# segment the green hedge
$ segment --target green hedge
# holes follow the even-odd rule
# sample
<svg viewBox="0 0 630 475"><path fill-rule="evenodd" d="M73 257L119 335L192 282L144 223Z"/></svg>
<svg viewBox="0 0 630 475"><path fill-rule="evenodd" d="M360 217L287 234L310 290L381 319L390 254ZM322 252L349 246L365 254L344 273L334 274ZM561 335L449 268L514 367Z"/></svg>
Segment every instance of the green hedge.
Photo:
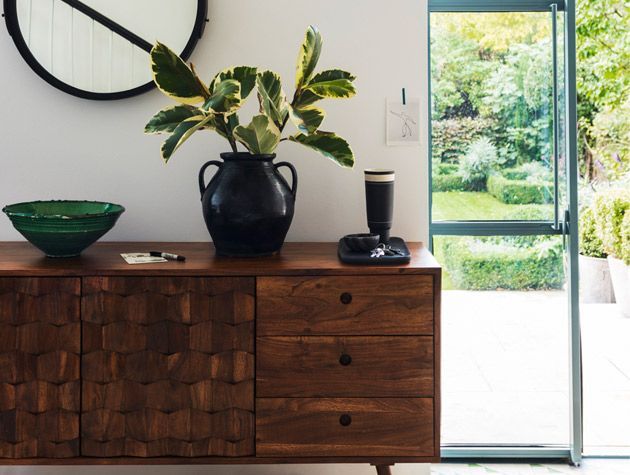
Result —
<svg viewBox="0 0 630 475"><path fill-rule="evenodd" d="M528 177L528 173L518 168L508 168L510 169L506 169L502 170L502 175L509 180L526 180Z"/></svg>
<svg viewBox="0 0 630 475"><path fill-rule="evenodd" d="M553 198L552 196L553 184L548 182L537 182L522 180L511 180L498 174L494 174L488 178L487 187L489 193L502 202L508 204L542 204L551 203Z"/></svg>
<svg viewBox="0 0 630 475"><path fill-rule="evenodd" d="M532 205L523 205L516 207L513 212L511 212L508 219L528 221L534 221L549 220L553 219L553 210L548 206L542 207L534 204Z"/></svg>
<svg viewBox="0 0 630 475"><path fill-rule="evenodd" d="M530 247L523 247L517 243L503 242L490 238L444 238L443 256L445 268L455 288L467 290L487 290L506 289L515 290L538 289L560 289L564 282L562 246L560 242L548 240L541 240Z"/></svg>
<svg viewBox="0 0 630 475"><path fill-rule="evenodd" d="M451 174L447 175L434 175L432 183L434 193L435 192L460 191L464 191L466 187L461 176L457 174Z"/></svg>

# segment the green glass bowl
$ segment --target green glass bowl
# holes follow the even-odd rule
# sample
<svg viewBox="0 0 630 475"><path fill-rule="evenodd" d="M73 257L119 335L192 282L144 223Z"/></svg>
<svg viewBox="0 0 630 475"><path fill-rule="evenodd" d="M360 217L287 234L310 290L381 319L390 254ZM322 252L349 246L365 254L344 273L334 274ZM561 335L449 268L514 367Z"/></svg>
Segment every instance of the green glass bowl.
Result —
<svg viewBox="0 0 630 475"><path fill-rule="evenodd" d="M75 257L109 231L115 224L119 217L125 210L123 206L110 203L90 201L67 201L39 201L19 203L5 206L2 210L10 219L14 227L31 243L50 257Z"/></svg>

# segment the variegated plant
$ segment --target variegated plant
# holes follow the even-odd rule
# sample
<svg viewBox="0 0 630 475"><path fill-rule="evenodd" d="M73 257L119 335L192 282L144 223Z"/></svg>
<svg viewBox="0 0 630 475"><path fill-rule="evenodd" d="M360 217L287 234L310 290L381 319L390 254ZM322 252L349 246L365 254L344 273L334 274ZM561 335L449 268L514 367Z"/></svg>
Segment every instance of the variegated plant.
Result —
<svg viewBox="0 0 630 475"><path fill-rule="evenodd" d="M314 73L322 49L322 38L316 27L310 26L299 52L294 95L290 103L283 89L279 75L271 71L260 71L254 67L240 66L220 71L207 86L198 76L192 64L188 66L181 58L163 44L157 42L151 52L153 77L158 89L179 103L156 113L145 127L145 133L154 134L166 133L170 134L161 147L163 160L168 161L174 152L197 130L214 130L229 141L232 151L238 152L237 142L241 144L252 154L272 154L281 141L290 141L299 143L319 152L344 167L353 167L354 155L347 141L333 133L319 130L326 113L314 104L325 98L348 98L355 95L354 76L346 71L335 69ZM247 98L255 88L261 110L248 125L241 125L237 112ZM283 131L290 122L298 129L293 134L283 137Z"/></svg>

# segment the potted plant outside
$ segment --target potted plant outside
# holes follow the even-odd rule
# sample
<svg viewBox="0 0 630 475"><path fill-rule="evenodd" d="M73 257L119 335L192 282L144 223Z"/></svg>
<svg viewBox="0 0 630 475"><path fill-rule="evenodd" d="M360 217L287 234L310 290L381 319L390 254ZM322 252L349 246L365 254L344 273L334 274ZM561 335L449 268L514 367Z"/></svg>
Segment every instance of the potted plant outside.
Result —
<svg viewBox="0 0 630 475"><path fill-rule="evenodd" d="M580 214L579 230L580 244L579 267L580 265L580 300L584 303L615 303L614 295L607 256L604 250L602 240L597 236L593 209L590 205L583 208Z"/></svg>
<svg viewBox="0 0 630 475"><path fill-rule="evenodd" d="M609 266L616 300L620 313L630 318L630 218L628 218L630 206L630 190L624 189L617 189L604 192L596 195L593 204L594 208L596 234L602 242L604 250L608 255Z"/></svg>
<svg viewBox="0 0 630 475"><path fill-rule="evenodd" d="M298 174L289 162L273 163L277 146L284 141L300 144L318 152L343 167L351 168L354 163L354 154L348 142L340 136L320 129L326 113L316 104L324 98L348 98L355 95L354 75L339 69L315 72L322 47L322 37L316 27L309 26L299 51L294 94L289 102L277 73L248 66L238 66L221 71L207 84L200 79L192 65L188 65L164 44L156 43L151 52L153 78L160 91L178 103L156 113L145 127L145 134L170 134L161 146L162 159L167 162L176 150L198 130L212 130L228 141L231 151L220 155L222 161L208 161L200 169L199 182L204 218L218 255L237 256L256 256L276 253L281 248L293 218ZM260 111L248 124L241 124L238 112L245 100L255 89ZM292 175L291 187L277 170L283 166L288 167ZM211 165L219 168L206 186L204 173ZM292 126L292 133L284 134Z"/></svg>

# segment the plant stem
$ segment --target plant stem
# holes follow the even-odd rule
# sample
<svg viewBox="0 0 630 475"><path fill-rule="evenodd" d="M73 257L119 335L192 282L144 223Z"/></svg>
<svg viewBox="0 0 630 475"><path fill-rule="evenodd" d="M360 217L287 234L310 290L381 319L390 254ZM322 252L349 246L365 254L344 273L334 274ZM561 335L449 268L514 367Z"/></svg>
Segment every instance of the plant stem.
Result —
<svg viewBox="0 0 630 475"><path fill-rule="evenodd" d="M294 106L299 96L300 91L301 90L297 89L294 92L294 94L291 102L290 105L292 107ZM289 115L287 115L284 120L280 128L280 132L282 133L288 121L289 117Z"/></svg>
<svg viewBox="0 0 630 475"><path fill-rule="evenodd" d="M280 132L282 133L287 123L289 118L289 114L288 113L284 120L280 128Z"/></svg>
<svg viewBox="0 0 630 475"><path fill-rule="evenodd" d="M217 125L221 125L221 129L225 134L227 139L234 153L238 153L236 142L233 136L232 130L229 129L227 121L224 114L218 114Z"/></svg>
<svg viewBox="0 0 630 475"><path fill-rule="evenodd" d="M236 142L233 137L228 137L228 140L232 149L233 152L235 153L239 152L238 151L237 147Z"/></svg>

